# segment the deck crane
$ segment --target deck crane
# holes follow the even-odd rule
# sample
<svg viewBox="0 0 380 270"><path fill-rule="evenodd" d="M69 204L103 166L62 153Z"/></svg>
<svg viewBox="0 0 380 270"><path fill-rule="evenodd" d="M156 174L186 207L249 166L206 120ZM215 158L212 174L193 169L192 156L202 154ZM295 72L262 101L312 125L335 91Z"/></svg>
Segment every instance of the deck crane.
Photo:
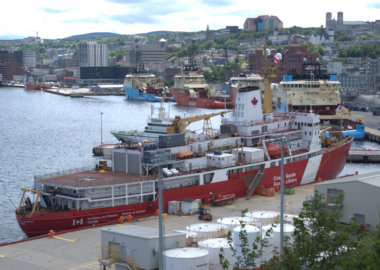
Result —
<svg viewBox="0 0 380 270"><path fill-rule="evenodd" d="M167 127L167 129L166 133L169 134L179 133L185 130L185 128L189 126L191 123L196 122L202 120L209 121L210 119L211 118L220 115L224 116L223 115L227 113L232 112L232 110L227 110L229 111L223 111L221 112L208 114L191 117L183 118L179 117L181 116L176 116L172 121L172 125L171 127ZM211 124L207 124L208 128L206 129L211 129ZM208 133L208 130L204 130L204 132Z"/></svg>

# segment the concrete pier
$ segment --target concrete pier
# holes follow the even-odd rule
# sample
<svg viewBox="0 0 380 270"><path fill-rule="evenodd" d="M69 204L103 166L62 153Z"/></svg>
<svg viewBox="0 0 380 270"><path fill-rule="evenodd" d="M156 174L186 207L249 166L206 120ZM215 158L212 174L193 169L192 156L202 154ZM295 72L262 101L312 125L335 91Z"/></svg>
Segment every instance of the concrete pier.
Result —
<svg viewBox="0 0 380 270"><path fill-rule="evenodd" d="M349 153L347 160L349 162L371 163L379 163L380 161L380 150L372 150L363 149L359 150L350 150Z"/></svg>
<svg viewBox="0 0 380 270"><path fill-rule="evenodd" d="M103 226L57 235L52 238L47 236L39 239L25 241L23 242L0 246L0 269L17 269L40 270L54 269L57 270L91 270L100 269L99 260L101 253L101 229L108 226ZM246 208L250 211L258 210L279 211L280 201L280 195L278 192L272 197L267 197L256 195L249 200L242 198L237 199L234 203L221 207L206 206L211 209L213 217L213 222L222 217L241 216L241 210ZM285 195L285 213L292 214L297 214L301 211L303 200L310 199L313 192L313 184L295 188L295 194L291 195ZM199 223L198 215L184 216L178 216L168 215L164 220L164 225L166 230L185 230L187 225ZM116 224L111 226L119 226L140 225L149 227L158 228L158 216L153 216L133 221L130 223Z"/></svg>
<svg viewBox="0 0 380 270"><path fill-rule="evenodd" d="M366 127L365 130L365 138L366 140L375 142L380 143L380 131L372 128Z"/></svg>

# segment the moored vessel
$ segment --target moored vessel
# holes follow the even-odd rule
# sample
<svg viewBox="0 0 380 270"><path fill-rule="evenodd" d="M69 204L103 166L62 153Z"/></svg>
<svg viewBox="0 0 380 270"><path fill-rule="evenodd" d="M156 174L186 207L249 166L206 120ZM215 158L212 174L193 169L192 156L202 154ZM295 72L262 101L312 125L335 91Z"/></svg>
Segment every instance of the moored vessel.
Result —
<svg viewBox="0 0 380 270"><path fill-rule="evenodd" d="M171 87L171 92L177 103L182 106L193 107L207 108L216 109L220 109L233 108L234 103L231 96L223 96L217 93L216 90L208 85L203 75L198 73L194 67L186 66L182 73L174 76L174 84L172 88Z"/></svg>
<svg viewBox="0 0 380 270"><path fill-rule="evenodd" d="M35 177L33 189L24 189L24 193L35 193L34 201L23 195L15 215L21 228L28 236L32 236L46 233L50 230L63 231L89 227L114 222L120 219L135 218L156 214L158 202L158 179L161 168L163 172L162 184L164 208L168 208L168 201L179 201L183 198L206 199L210 197L210 192L222 195L233 194L237 197L250 196L256 193L258 187L275 187L280 185L281 173L281 160L277 147L280 141L287 144L284 152L284 182L287 188L336 178L344 167L352 141L352 137L343 138L333 137L329 140L321 140L319 115L301 112L279 113L262 110L261 92L259 87L247 86L238 89L235 105L235 110L231 116L223 118L219 136L190 133L185 136L179 135L182 126L180 121L172 123L171 131L159 137L158 143L142 144L138 147L125 145L113 150L111 167L103 163L99 167L72 173L64 173L42 177Z"/></svg>
<svg viewBox="0 0 380 270"><path fill-rule="evenodd" d="M166 101L174 101L174 99L171 95L169 90L164 87L160 87L157 82L156 78L154 74L144 73L138 73L136 74L127 74L124 81L124 88L127 99L157 102Z"/></svg>
<svg viewBox="0 0 380 270"><path fill-rule="evenodd" d="M41 75L36 75L28 74L25 81L25 89L28 90L45 90L50 88L44 81Z"/></svg>
<svg viewBox="0 0 380 270"><path fill-rule="evenodd" d="M364 125L362 116L355 116L346 108L341 105L340 90L340 83L335 74L329 74L321 68L320 62L310 62L306 59L304 59L302 74L293 74L284 76L284 80L280 82L276 89L273 101L278 112L285 111L294 111L307 112L312 111L320 116L323 125L328 126L334 132L342 132L342 137L352 136L356 139L364 139Z"/></svg>

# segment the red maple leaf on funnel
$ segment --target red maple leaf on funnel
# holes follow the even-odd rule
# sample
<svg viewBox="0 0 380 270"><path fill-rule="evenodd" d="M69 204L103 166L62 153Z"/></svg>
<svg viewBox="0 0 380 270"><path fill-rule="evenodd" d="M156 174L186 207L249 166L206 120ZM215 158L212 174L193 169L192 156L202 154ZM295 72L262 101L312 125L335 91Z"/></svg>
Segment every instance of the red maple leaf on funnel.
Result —
<svg viewBox="0 0 380 270"><path fill-rule="evenodd" d="M253 105L256 105L258 101L255 97L254 97L251 102L252 102Z"/></svg>

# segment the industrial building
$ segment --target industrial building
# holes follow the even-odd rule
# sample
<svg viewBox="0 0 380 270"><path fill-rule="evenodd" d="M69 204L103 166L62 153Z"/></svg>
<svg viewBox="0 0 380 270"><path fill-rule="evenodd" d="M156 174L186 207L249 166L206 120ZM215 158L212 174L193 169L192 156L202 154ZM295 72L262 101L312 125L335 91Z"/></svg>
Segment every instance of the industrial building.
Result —
<svg viewBox="0 0 380 270"><path fill-rule="evenodd" d="M339 194L344 193L343 209L342 207L343 215L340 222L349 223L354 216L358 222L371 230L375 230L377 225L379 225L380 215L380 171L375 172L361 175L355 175L334 180L318 183L313 186L315 190L324 195L327 205L334 204L336 199Z"/></svg>
<svg viewBox="0 0 380 270"><path fill-rule="evenodd" d="M104 268L114 266L116 270L130 269L127 266L132 264L140 269L158 269L159 256L159 231L157 228L153 228L135 225L130 226L114 227L105 228L101 230L101 245L102 249L100 263ZM164 231L163 244L165 250L185 247L186 243L186 234L181 232L169 231Z"/></svg>

